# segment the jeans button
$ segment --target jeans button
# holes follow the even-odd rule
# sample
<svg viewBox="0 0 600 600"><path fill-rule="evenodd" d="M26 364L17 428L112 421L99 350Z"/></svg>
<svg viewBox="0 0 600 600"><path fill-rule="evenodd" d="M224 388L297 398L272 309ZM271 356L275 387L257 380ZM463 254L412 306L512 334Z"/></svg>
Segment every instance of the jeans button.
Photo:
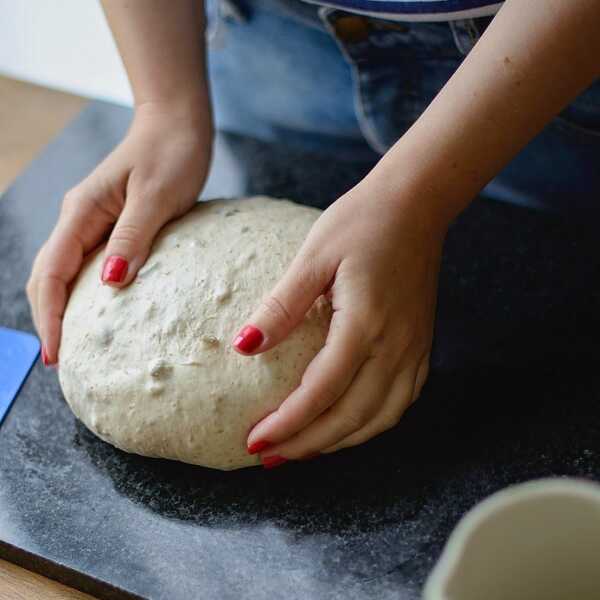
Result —
<svg viewBox="0 0 600 600"><path fill-rule="evenodd" d="M368 37L370 30L370 26L367 20L363 17L351 15L338 17L333 24L336 35L340 40L351 43L363 41Z"/></svg>

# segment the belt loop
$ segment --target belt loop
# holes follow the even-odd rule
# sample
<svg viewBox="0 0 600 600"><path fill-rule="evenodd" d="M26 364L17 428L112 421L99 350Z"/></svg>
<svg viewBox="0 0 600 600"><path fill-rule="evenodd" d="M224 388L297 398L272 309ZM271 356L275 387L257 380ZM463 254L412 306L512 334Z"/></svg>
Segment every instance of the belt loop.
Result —
<svg viewBox="0 0 600 600"><path fill-rule="evenodd" d="M220 0L220 4L221 16L225 19L230 19L237 23L244 23L248 21L248 17L247 15L239 3L232 0Z"/></svg>
<svg viewBox="0 0 600 600"><path fill-rule="evenodd" d="M461 53L466 56L473 48L479 39L480 35L479 29L476 24L474 19L462 19L449 21L449 24L453 37L456 46Z"/></svg>
<svg viewBox="0 0 600 600"><path fill-rule="evenodd" d="M205 34L207 42L213 50L217 50L221 49L225 46L225 42L227 22L233 22L238 24L242 24L248 21L248 16L240 5L234 0L208 0L206 3L207 19L208 23Z"/></svg>

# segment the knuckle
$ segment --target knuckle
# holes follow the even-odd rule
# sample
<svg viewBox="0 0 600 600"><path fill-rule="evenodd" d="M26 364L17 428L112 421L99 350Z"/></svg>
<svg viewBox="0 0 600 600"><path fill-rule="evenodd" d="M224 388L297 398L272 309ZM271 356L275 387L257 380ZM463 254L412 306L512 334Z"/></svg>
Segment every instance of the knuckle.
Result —
<svg viewBox="0 0 600 600"><path fill-rule="evenodd" d="M63 204L67 205L77 203L80 201L80 195L78 187L74 187L67 191L64 196L63 200Z"/></svg>
<svg viewBox="0 0 600 600"><path fill-rule="evenodd" d="M140 244L143 239L143 234L139 226L132 224L122 224L116 226L113 231L110 238L111 244L117 244L132 247Z"/></svg>
<svg viewBox="0 0 600 600"><path fill-rule="evenodd" d="M320 409L324 409L332 405L338 397L338 391L332 384L323 382L317 386L315 386L311 392L312 400L313 404Z"/></svg>
<svg viewBox="0 0 600 600"><path fill-rule="evenodd" d="M290 313L281 301L276 296L272 295L264 298L262 301L261 307L264 313L277 323L283 325L288 325L293 321Z"/></svg>
<svg viewBox="0 0 600 600"><path fill-rule="evenodd" d="M369 313L362 314L358 312L354 317L351 324L353 334L356 340L356 345L373 356L377 355L384 340L384 334L385 328L376 320L368 316Z"/></svg>
<svg viewBox="0 0 600 600"><path fill-rule="evenodd" d="M122 210L123 206L123 202L118 193L99 184L98 192L90 194L86 198L89 203L89 205L96 214L97 215L109 222L114 222Z"/></svg>
<svg viewBox="0 0 600 600"><path fill-rule="evenodd" d="M76 207L80 205L81 201L81 195L78 188L73 188L65 193L62 203L61 212L66 213L72 212Z"/></svg>
<svg viewBox="0 0 600 600"><path fill-rule="evenodd" d="M380 432L386 431L393 428L397 425L399 421L399 417L395 415L385 415L381 420L379 428Z"/></svg>
<svg viewBox="0 0 600 600"><path fill-rule="evenodd" d="M352 411L348 411L340 416L341 425L344 431L355 431L360 429L366 424L367 420L367 414L362 411L354 410Z"/></svg>
<svg viewBox="0 0 600 600"><path fill-rule="evenodd" d="M167 182L159 181L150 181L140 185L131 199L137 207L144 207L145 212L149 208L153 214L164 220L168 220L175 216L179 216L184 214L194 205L197 200L197 195L184 196L179 190L174 192Z"/></svg>
<svg viewBox="0 0 600 600"><path fill-rule="evenodd" d="M294 279L297 286L311 291L316 290L321 293L325 291L330 281L333 271L329 276L330 269L327 262L321 253L309 243L307 239L296 255L288 271L288 275L293 272Z"/></svg>
<svg viewBox="0 0 600 600"><path fill-rule="evenodd" d="M415 402L419 397L428 377L430 368L429 354L422 359L420 364L416 375L415 382L415 387L411 404Z"/></svg>
<svg viewBox="0 0 600 600"><path fill-rule="evenodd" d="M386 411L381 417L381 424L385 427L382 431L389 429L398 424L407 408L409 407L412 402L412 389L404 388L401 390L394 391L388 400L390 404Z"/></svg>
<svg viewBox="0 0 600 600"><path fill-rule="evenodd" d="M422 360L419 367L416 380L417 386L419 390L424 384L429 374L430 370L430 357L428 353Z"/></svg>
<svg viewBox="0 0 600 600"><path fill-rule="evenodd" d="M121 211L123 206L123 196L119 188L111 179L104 176L100 171L96 171L68 191L63 198L61 212L68 214L81 210L82 207L109 222L114 222Z"/></svg>
<svg viewBox="0 0 600 600"><path fill-rule="evenodd" d="M311 249L307 249L299 255L298 259L299 259L301 267L298 274L300 282L312 286L311 284L321 280L321 263L318 256Z"/></svg>
<svg viewBox="0 0 600 600"><path fill-rule="evenodd" d="M383 343L386 320L386 313L384 307L378 302L363 301L353 308L352 313L352 327L361 341L366 345L372 348L378 348Z"/></svg>

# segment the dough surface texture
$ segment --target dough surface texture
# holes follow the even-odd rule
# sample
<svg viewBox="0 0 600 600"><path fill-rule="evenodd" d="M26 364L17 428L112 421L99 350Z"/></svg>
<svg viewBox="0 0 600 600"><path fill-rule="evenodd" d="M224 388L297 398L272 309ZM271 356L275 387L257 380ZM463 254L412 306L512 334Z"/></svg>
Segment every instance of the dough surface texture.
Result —
<svg viewBox="0 0 600 600"><path fill-rule="evenodd" d="M224 470L260 464L258 458L246 453L246 437L253 424L275 409L300 382L304 369L324 344L331 314L329 303L321 297L289 338L268 352L254 357L243 357L231 348L232 338L283 274L321 211L284 200L254 197L243 199L202 202L184 217L166 226L157 237L147 262L129 287L119 290L101 284L99 275L104 252L98 252L85 266L73 289L64 318L59 363L59 377L65 398L76 416L100 438L125 451L153 457L162 457Z"/></svg>

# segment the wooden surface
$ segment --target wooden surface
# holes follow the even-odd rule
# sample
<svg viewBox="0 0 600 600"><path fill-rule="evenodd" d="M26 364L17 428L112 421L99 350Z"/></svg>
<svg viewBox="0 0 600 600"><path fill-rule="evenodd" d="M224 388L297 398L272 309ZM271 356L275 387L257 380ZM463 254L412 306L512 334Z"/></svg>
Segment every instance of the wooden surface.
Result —
<svg viewBox="0 0 600 600"><path fill-rule="evenodd" d="M65 124L79 112L86 103L85 99L10 79L0 76L0 194L46 144L63 128ZM93 600L92 597L16 566L0 559L0 600Z"/></svg>
<svg viewBox="0 0 600 600"><path fill-rule="evenodd" d="M0 194L18 174L34 157L64 126L72 118L81 110L86 101L82 98L17 81L0 76Z"/></svg>
<svg viewBox="0 0 600 600"><path fill-rule="evenodd" d="M0 600L94 600L90 596L28 571L5 561L0 560Z"/></svg>

